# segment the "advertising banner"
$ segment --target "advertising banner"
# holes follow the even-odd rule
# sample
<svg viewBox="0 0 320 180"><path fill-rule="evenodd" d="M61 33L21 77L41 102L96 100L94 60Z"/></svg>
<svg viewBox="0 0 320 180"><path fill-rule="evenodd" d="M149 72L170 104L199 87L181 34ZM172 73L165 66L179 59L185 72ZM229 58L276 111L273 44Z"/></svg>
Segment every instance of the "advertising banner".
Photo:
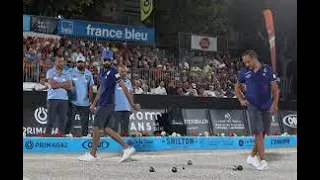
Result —
<svg viewBox="0 0 320 180"><path fill-rule="evenodd" d="M282 125L283 127L284 132L286 132L290 134L297 134L297 111L279 111Z"/></svg>
<svg viewBox="0 0 320 180"><path fill-rule="evenodd" d="M207 115L207 110L205 109L182 109L183 119L184 119L184 123L187 127L187 135L197 135L200 133L204 134L204 132L210 132L209 123L209 119Z"/></svg>
<svg viewBox="0 0 320 180"><path fill-rule="evenodd" d="M130 137L124 138L131 146L135 147L137 151L142 151L185 150L204 150L227 149L253 149L254 141L253 137L194 137L186 136L184 137L138 137L134 138ZM79 153L88 152L92 146L92 138L51 138L31 137L23 138L23 152L32 152L55 153ZM265 146L267 149L276 148L282 148L297 147L297 136L288 136L284 137L278 136L268 136L265 141ZM98 152L121 152L123 149L117 142L110 138L102 137L98 146Z"/></svg>
<svg viewBox="0 0 320 180"><path fill-rule="evenodd" d="M215 37L200 36L196 35L191 35L191 49L199 50L204 51L217 51L217 38Z"/></svg>
<svg viewBox="0 0 320 180"><path fill-rule="evenodd" d="M30 30L30 18L32 18L28 15L23 15L23 32L29 32Z"/></svg>
<svg viewBox="0 0 320 180"><path fill-rule="evenodd" d="M41 17L33 16L32 15L31 22L31 31L34 32L49 34L56 34L57 32L57 22L58 22L56 18Z"/></svg>
<svg viewBox="0 0 320 180"><path fill-rule="evenodd" d="M164 109L141 109L141 110L132 114L131 114L129 122L129 133L134 133L138 131L140 131L147 132L150 136L155 130L156 132L156 126L155 124L158 119L158 116L162 117L162 113L164 113Z"/></svg>
<svg viewBox="0 0 320 180"><path fill-rule="evenodd" d="M219 134L223 133L227 136L229 136L233 133L235 133L238 135L249 135L248 126L244 113L244 111L240 110L210 110L210 114L213 126L213 129L214 133L219 133Z"/></svg>
<svg viewBox="0 0 320 180"><path fill-rule="evenodd" d="M58 35L66 35L86 37L92 38L103 39L123 41L133 42L146 43L155 43L155 32L154 28L144 28L127 26L123 25L119 25L100 23L83 21L73 20L69 20L63 19L65 20L59 20L58 25Z"/></svg>
<svg viewBox="0 0 320 180"><path fill-rule="evenodd" d="M38 134L44 133L48 118L48 113L47 109L45 105L41 106L42 105L23 109L23 133L26 133L27 136L34 136ZM156 109L141 109L141 111L131 114L129 121L129 130L132 134L138 131L142 131L146 132L151 135L155 130L155 120L157 119L157 115L161 116L164 110ZM80 134L81 130L81 122L80 115L76 114L74 118L73 125L72 134L75 135ZM94 114L90 114L89 119L89 132L91 131L95 116ZM58 132L58 122L56 120L52 134Z"/></svg>

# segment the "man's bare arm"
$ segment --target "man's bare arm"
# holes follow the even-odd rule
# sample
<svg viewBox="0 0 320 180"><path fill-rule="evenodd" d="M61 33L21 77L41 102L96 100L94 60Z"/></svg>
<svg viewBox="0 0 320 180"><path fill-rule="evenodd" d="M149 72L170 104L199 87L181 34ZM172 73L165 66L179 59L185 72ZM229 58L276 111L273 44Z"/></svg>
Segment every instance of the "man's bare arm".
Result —
<svg viewBox="0 0 320 180"><path fill-rule="evenodd" d="M271 82L271 91L273 99L273 104L278 104L279 100L279 89L277 83L278 82L273 81L275 82Z"/></svg>
<svg viewBox="0 0 320 180"><path fill-rule="evenodd" d="M235 88L236 97L237 97L240 102L244 100L245 100L245 98L244 94L242 90L243 89L243 85L239 83L236 83Z"/></svg>
<svg viewBox="0 0 320 180"><path fill-rule="evenodd" d="M125 94L125 95L129 101L130 105L133 106L135 105L133 98L133 96L131 96L123 80L120 80L119 83L120 86L123 90Z"/></svg>
<svg viewBox="0 0 320 180"><path fill-rule="evenodd" d="M100 92L101 86L99 86L97 93L93 102L92 101L92 106L96 106L96 105L99 100L100 96Z"/></svg>
<svg viewBox="0 0 320 180"><path fill-rule="evenodd" d="M91 104L92 104L94 100L93 95L93 88L91 85L89 88L89 100Z"/></svg>

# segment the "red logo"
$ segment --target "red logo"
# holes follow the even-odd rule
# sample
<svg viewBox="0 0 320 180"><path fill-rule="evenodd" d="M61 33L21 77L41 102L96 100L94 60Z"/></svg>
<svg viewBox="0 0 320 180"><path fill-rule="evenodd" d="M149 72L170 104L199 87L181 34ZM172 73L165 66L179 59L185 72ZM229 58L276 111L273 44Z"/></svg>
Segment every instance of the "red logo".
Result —
<svg viewBox="0 0 320 180"><path fill-rule="evenodd" d="M199 45L200 45L202 49L208 49L208 48L210 44L210 42L208 38L202 38L200 41Z"/></svg>

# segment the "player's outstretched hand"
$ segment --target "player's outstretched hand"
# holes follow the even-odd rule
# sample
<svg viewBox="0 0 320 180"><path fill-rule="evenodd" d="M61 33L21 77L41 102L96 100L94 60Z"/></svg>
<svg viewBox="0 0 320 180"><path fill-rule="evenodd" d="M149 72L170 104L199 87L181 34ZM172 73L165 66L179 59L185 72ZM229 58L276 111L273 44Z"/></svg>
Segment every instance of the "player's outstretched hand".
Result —
<svg viewBox="0 0 320 180"><path fill-rule="evenodd" d="M239 102L242 104L240 105L245 106L249 106L250 102L249 104L249 101L245 100L243 100Z"/></svg>
<svg viewBox="0 0 320 180"><path fill-rule="evenodd" d="M131 107L136 111L139 111L141 108L140 104L135 104Z"/></svg>

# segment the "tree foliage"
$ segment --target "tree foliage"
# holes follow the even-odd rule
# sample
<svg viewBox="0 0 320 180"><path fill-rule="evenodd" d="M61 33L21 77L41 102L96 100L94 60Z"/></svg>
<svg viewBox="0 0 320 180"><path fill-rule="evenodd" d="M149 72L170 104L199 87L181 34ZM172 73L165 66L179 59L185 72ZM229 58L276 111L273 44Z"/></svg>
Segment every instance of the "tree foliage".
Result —
<svg viewBox="0 0 320 180"><path fill-rule="evenodd" d="M219 0L158 0L156 4L155 22L156 26L157 34L162 42L163 43L172 45L178 42L178 32L192 33L197 34L203 35L218 36L224 36L227 32L227 18L226 13L227 13L225 4Z"/></svg>
<svg viewBox="0 0 320 180"><path fill-rule="evenodd" d="M67 17L71 17L79 15L84 15L94 8L97 3L101 2L102 1L86 0L23 0L23 8L24 14L28 14L46 16L57 16L58 14L62 14L62 15Z"/></svg>

